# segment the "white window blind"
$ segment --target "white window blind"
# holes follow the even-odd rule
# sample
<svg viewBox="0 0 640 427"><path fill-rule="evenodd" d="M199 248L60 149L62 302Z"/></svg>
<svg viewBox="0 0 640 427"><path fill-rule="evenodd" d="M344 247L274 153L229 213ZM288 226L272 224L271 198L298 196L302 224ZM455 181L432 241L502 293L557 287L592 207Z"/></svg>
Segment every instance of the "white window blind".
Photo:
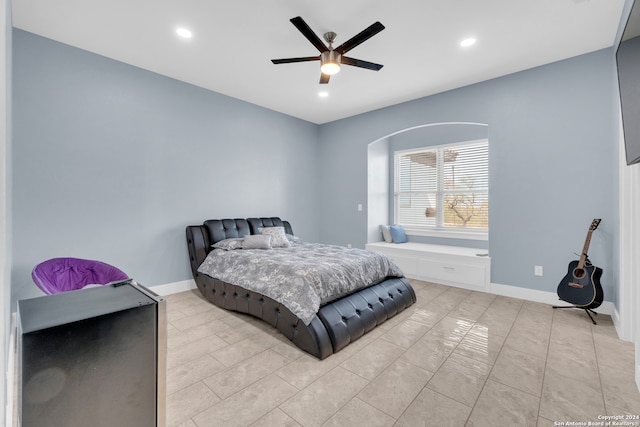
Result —
<svg viewBox="0 0 640 427"><path fill-rule="evenodd" d="M409 229L462 230L484 232L488 231L488 139L430 147L426 149L395 152L395 177L394 181L395 211L395 222Z"/></svg>

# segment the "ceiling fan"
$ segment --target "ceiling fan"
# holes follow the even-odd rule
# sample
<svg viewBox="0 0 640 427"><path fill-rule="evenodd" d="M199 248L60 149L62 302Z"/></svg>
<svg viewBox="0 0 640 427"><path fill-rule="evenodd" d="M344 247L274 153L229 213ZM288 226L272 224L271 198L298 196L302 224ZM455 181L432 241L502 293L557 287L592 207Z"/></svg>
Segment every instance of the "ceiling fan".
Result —
<svg viewBox="0 0 640 427"><path fill-rule="evenodd" d="M321 61L321 75L319 84L328 84L331 75L339 72L341 64L349 65L376 71L381 69L383 65L352 58L343 55L349 51L375 35L385 28L380 22L376 22L358 34L334 49L332 45L337 35L333 32L328 32L324 34L324 38L328 44L328 48L322 41L312 30L304 20L300 16L290 19L293 24L320 52L319 56L302 57L278 59L272 59L272 64L280 64L313 61Z"/></svg>

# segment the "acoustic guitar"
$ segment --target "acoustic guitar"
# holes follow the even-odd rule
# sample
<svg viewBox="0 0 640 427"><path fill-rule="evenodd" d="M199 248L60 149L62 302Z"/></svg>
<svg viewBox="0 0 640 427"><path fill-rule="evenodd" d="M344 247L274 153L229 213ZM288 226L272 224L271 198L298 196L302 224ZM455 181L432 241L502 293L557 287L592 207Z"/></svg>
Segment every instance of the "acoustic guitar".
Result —
<svg viewBox="0 0 640 427"><path fill-rule="evenodd" d="M568 266L568 272L558 286L557 291L558 297L562 300L574 305L578 308L590 309L599 307L603 300L603 292L600 280L603 270L591 264L588 258L587 252L589 247L592 234L600 224L601 219L594 219L590 225L580 259L570 262Z"/></svg>

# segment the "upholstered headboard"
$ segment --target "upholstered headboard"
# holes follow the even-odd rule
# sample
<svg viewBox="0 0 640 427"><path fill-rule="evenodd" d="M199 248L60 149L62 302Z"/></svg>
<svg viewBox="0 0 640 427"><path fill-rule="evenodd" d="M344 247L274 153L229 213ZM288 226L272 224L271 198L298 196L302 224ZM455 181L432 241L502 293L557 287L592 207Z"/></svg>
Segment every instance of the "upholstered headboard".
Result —
<svg viewBox="0 0 640 427"><path fill-rule="evenodd" d="M224 219L208 220L203 223L203 227L206 229L209 239L209 244L211 245L221 240L232 238L244 237L246 235L255 234L259 234L258 228L265 227L270 227L281 226L285 228L285 232L289 234L293 234L290 224L286 221L282 221L279 217L273 217L271 218L259 218L237 219Z"/></svg>
<svg viewBox="0 0 640 427"><path fill-rule="evenodd" d="M198 276L197 269L211 250L211 245L221 240L241 237L252 234L259 234L258 228L280 226L284 227L286 233L293 234L292 227L288 221L283 221L277 217L262 217L264 218L230 219L214 219L204 221L203 225L194 225L186 227L186 234L190 263L194 279L198 280Z"/></svg>

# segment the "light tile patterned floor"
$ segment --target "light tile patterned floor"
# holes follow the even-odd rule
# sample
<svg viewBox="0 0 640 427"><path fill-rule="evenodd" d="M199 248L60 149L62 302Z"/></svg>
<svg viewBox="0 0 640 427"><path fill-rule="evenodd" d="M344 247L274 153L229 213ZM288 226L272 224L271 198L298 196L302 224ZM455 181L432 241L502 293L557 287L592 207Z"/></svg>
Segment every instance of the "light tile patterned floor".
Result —
<svg viewBox="0 0 640 427"><path fill-rule="evenodd" d="M552 426L557 422L597 422L604 415L640 415L640 395L634 381L634 349L631 343L619 341L610 316L599 315L595 327L581 310L553 310L551 306L412 280L418 299L416 304L339 352L321 361L299 350L268 325L252 317L219 309L202 298L197 290L168 296L168 330L167 414L168 426L192 427L225 426Z"/></svg>

